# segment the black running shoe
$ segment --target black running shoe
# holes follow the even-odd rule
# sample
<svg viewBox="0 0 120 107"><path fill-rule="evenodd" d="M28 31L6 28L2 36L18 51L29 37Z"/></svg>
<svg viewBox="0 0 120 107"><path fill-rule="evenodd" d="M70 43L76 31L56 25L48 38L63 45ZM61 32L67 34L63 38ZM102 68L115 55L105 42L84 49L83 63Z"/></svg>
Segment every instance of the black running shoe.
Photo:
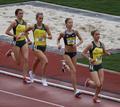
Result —
<svg viewBox="0 0 120 107"><path fill-rule="evenodd" d="M78 98L80 98L81 93L82 94L80 91L76 91L75 93L75 97Z"/></svg>

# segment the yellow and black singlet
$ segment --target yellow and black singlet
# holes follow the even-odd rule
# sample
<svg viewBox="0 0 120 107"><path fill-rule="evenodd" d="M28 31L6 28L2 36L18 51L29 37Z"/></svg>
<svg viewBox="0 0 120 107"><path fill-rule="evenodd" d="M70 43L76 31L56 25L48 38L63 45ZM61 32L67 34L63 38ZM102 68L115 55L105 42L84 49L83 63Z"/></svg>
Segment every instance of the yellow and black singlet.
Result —
<svg viewBox="0 0 120 107"><path fill-rule="evenodd" d="M33 32L34 40L34 45L37 46L46 46L46 29L44 24L42 24L41 28L38 28L37 23L36 25L35 23Z"/></svg>
<svg viewBox="0 0 120 107"><path fill-rule="evenodd" d="M70 33L66 31L64 33L64 38L63 36L64 44L68 46L72 46L76 44L76 34L74 30Z"/></svg>
<svg viewBox="0 0 120 107"><path fill-rule="evenodd" d="M95 41L92 41L93 47L93 48L89 50L90 56L91 58L95 60L95 63L93 64L98 65L102 63L102 57L104 53L103 50L104 47L102 43L100 41L100 47L96 46L97 45L93 42Z"/></svg>
<svg viewBox="0 0 120 107"><path fill-rule="evenodd" d="M26 23L23 19L21 24L20 22L19 24L18 20L15 20L17 24L13 29L14 36L15 34L16 36L21 34L22 33L26 30ZM19 40L16 41L22 41L26 39L27 38L23 35L22 35Z"/></svg>

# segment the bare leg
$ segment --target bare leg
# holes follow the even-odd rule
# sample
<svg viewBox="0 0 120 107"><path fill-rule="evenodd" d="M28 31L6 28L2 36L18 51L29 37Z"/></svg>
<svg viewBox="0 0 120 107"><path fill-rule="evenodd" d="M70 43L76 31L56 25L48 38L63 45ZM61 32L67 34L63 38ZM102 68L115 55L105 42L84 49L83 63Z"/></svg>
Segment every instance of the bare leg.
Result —
<svg viewBox="0 0 120 107"><path fill-rule="evenodd" d="M39 58L36 58L33 63L32 68L32 72L30 69L29 74L31 83L35 82L34 81L35 76L36 72L36 69L40 61Z"/></svg>
<svg viewBox="0 0 120 107"><path fill-rule="evenodd" d="M104 78L104 73L103 69L100 69L98 72L99 78L102 86L103 86Z"/></svg>
<svg viewBox="0 0 120 107"><path fill-rule="evenodd" d="M72 83L74 90L75 93L77 91L76 84L76 70L74 65L71 59L68 55L64 55L64 58L66 62L70 68L71 77Z"/></svg>
<svg viewBox="0 0 120 107"><path fill-rule="evenodd" d="M35 50L35 54L40 61L42 73L42 77L46 77L45 76L46 69L48 62L47 58L43 52L39 50Z"/></svg>
<svg viewBox="0 0 120 107"><path fill-rule="evenodd" d="M23 74L26 79L27 74L29 70L28 57L29 53L28 44L27 43L21 48L21 52L23 57Z"/></svg>
<svg viewBox="0 0 120 107"><path fill-rule="evenodd" d="M35 54L36 56L40 61L42 73L42 82L43 86L48 86L45 75L46 71L47 63L48 65L48 60L44 53L43 52L39 50L35 50Z"/></svg>
<svg viewBox="0 0 120 107"><path fill-rule="evenodd" d="M11 58L12 56L13 62L14 60L16 64L19 65L20 65L20 48L16 46L15 45L12 49L11 54Z"/></svg>
<svg viewBox="0 0 120 107"><path fill-rule="evenodd" d="M36 69L40 61L38 58L36 58L33 63L32 70L34 74L36 73Z"/></svg>
<svg viewBox="0 0 120 107"><path fill-rule="evenodd" d="M101 85L100 86L96 88L96 93L93 99L93 100L95 103L99 103L101 101L99 100L98 99L98 95L100 92L102 88L104 79L104 74L103 69L101 69L98 71L98 75L100 82Z"/></svg>
<svg viewBox="0 0 120 107"><path fill-rule="evenodd" d="M96 86L96 90L95 94L93 98L93 100L95 103L100 102L96 99L98 99L98 94L100 93L101 87L101 83L99 77L98 72L94 71L95 72L91 72L92 79L94 82Z"/></svg>

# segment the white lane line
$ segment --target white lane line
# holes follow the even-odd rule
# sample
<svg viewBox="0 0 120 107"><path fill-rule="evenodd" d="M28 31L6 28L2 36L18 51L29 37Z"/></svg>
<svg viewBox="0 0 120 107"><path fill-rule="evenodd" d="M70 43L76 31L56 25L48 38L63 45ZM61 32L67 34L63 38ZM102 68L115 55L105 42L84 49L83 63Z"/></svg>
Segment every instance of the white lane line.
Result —
<svg viewBox="0 0 120 107"><path fill-rule="evenodd" d="M30 100L42 103L54 106L59 107L63 107L65 106L61 105L50 102L38 99L26 96L19 94L13 93L8 91L0 90L0 92L11 95L19 97Z"/></svg>
<svg viewBox="0 0 120 107"><path fill-rule="evenodd" d="M71 87L66 86L54 83L50 82L48 82L48 85L59 88L67 90L73 91L73 88ZM120 102L120 98L113 97L101 94L99 94L99 97L110 100L118 102ZM18 74L16 74L9 72L1 70L0 69L0 73L3 74L10 76L11 76L19 78L23 78L23 76ZM79 89L83 94L92 95L94 95L94 93L89 91ZM35 82L40 83L41 83L41 80L35 79Z"/></svg>

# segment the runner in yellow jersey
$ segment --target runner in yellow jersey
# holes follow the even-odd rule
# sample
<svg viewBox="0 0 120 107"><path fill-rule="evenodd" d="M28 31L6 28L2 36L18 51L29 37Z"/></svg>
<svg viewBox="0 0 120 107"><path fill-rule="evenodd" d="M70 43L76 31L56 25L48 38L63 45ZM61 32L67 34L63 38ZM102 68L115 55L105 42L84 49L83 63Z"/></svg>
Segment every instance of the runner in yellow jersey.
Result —
<svg viewBox="0 0 120 107"><path fill-rule="evenodd" d="M94 97L93 96L93 100L95 103L99 103L101 101L99 100L98 99L98 95L100 92L103 85L104 77L104 73L102 63L102 56L105 54L110 55L110 53L105 50L105 46L104 45L99 39L100 39L100 35L99 31L95 30L91 32L92 38L93 36L93 41L84 49L82 53L84 57L85 56L88 59L90 63L89 67L90 69L92 81L91 79L87 79L85 83L85 86L87 86L91 85L96 87L96 91ZM88 54L89 51L89 56Z"/></svg>
<svg viewBox="0 0 120 107"><path fill-rule="evenodd" d="M11 36L13 36L14 41L14 45L12 50L11 48L6 54L8 56L12 56L13 60L19 65L20 63L20 51L22 55L21 57L22 57L21 59L23 59L23 74L24 72L23 76L24 76L23 82L27 83L25 82L27 82L26 76L29 68L28 65L28 52L29 54L28 49L28 44L26 42L26 36L29 41L29 39L27 35L24 35L24 31L26 30L26 26L27 26L25 21L23 19L23 10L21 9L16 9L15 13L16 19L12 22L8 28L7 27L6 34L7 34ZM13 30L13 33L10 31Z"/></svg>
<svg viewBox="0 0 120 107"><path fill-rule="evenodd" d="M41 65L42 79L42 84L45 86L49 85L47 83L47 81L45 75L46 68L48 63L48 60L45 54L46 46L47 45L46 41L47 37L48 39L52 39L52 36L49 28L48 25L43 24L43 13L37 13L36 16L37 23L32 26L29 27L26 31L26 33L31 30L33 31L34 43L34 47L33 51L34 49L34 53L36 57L36 58L33 64L32 71L29 72L31 81L34 82L34 77L36 68L40 62Z"/></svg>

